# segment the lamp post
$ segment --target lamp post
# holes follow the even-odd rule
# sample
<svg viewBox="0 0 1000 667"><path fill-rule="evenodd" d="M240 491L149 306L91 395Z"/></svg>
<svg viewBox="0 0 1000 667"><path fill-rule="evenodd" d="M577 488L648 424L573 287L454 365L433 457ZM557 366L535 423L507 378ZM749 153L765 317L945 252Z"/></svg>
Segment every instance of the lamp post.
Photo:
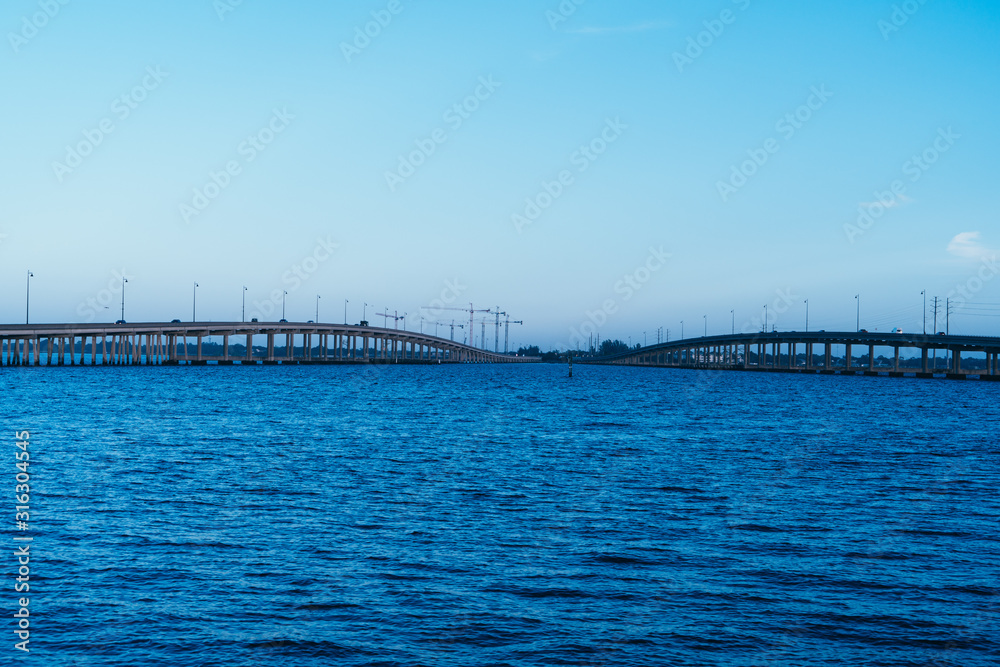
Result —
<svg viewBox="0 0 1000 667"><path fill-rule="evenodd" d="M124 316L125 300L125 285L128 281L123 275L122 282L122 290L121 313L121 320L123 321L125 320Z"/></svg>
<svg viewBox="0 0 1000 667"><path fill-rule="evenodd" d="M245 313L245 296L248 288L245 286L243 286L242 291L242 322L246 322Z"/></svg>
<svg viewBox="0 0 1000 667"><path fill-rule="evenodd" d="M735 309L731 310L732 322L732 334L735 335Z"/></svg>
<svg viewBox="0 0 1000 667"><path fill-rule="evenodd" d="M192 322L197 322L196 315L196 299L197 289L200 285L196 282L194 282L193 289L193 307Z"/></svg>
<svg viewBox="0 0 1000 667"><path fill-rule="evenodd" d="M805 330L808 334L809 328L809 301L807 298L804 302L806 307L806 311Z"/></svg>
<svg viewBox="0 0 1000 667"><path fill-rule="evenodd" d="M344 325L346 326L348 321L347 316L347 308L349 301L350 300L346 299L344 301Z"/></svg>
<svg viewBox="0 0 1000 667"><path fill-rule="evenodd" d="M366 311L368 303L364 302L363 307L363 316L362 321L366 321Z"/></svg>
<svg viewBox="0 0 1000 667"><path fill-rule="evenodd" d="M707 337L707 314L703 315L704 321L704 336Z"/></svg>
<svg viewBox="0 0 1000 667"><path fill-rule="evenodd" d="M857 304L857 312L856 331L860 331L860 294L855 296Z"/></svg>
<svg viewBox="0 0 1000 667"><path fill-rule="evenodd" d="M26 325L29 324L30 302L30 278L33 277L33 273L28 269L26 280Z"/></svg>
<svg viewBox="0 0 1000 667"><path fill-rule="evenodd" d="M926 297L926 290L922 290L921 294L923 297L923 332L926 336L926 322L927 318Z"/></svg>
<svg viewBox="0 0 1000 667"><path fill-rule="evenodd" d="M767 305L766 304L763 306L764 310L764 319L762 332L765 333L767 332L766 328L768 321L767 309Z"/></svg>
<svg viewBox="0 0 1000 667"><path fill-rule="evenodd" d="M316 297L316 317L315 322L319 324L319 304L321 297L322 296L318 295Z"/></svg>
<svg viewBox="0 0 1000 667"><path fill-rule="evenodd" d="M286 298L288 292L283 290L282 301L282 321L286 321L286 308L285 310L286 302Z"/></svg>
<svg viewBox="0 0 1000 667"><path fill-rule="evenodd" d="M681 338L683 341L684 337L684 321L680 321L681 329Z"/></svg>

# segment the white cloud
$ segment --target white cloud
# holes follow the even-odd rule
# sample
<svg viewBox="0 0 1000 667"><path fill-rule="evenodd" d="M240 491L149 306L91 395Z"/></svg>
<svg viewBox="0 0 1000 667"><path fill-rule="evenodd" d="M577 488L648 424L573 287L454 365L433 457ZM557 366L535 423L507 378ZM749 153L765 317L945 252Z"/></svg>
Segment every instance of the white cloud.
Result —
<svg viewBox="0 0 1000 667"><path fill-rule="evenodd" d="M980 232L975 232L964 232L957 235L949 242L947 249L948 253L958 257L965 258L977 259L991 252L980 242Z"/></svg>

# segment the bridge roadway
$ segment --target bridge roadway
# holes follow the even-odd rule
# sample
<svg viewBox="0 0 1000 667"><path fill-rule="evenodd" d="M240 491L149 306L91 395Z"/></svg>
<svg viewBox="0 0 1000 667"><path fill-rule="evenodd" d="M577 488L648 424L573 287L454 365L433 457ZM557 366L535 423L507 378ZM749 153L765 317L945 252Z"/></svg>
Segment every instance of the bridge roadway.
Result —
<svg viewBox="0 0 1000 667"><path fill-rule="evenodd" d="M576 359L580 363L707 369L835 374L906 376L928 378L942 375L954 379L978 378L984 380L1000 381L998 358L1000 354L1000 338L967 336L854 332L761 332L753 334L739 334L686 339L647 347L611 356ZM985 353L985 369L962 369L962 354ZM901 350L920 350L920 368L908 368L901 364ZM888 365L878 363L876 348L892 348L892 354ZM936 351L947 352L947 368L941 369L932 358ZM834 364L833 346L845 346L842 364ZM853 356L857 348L862 348L867 355ZM854 365L860 359L865 361L862 365Z"/></svg>
<svg viewBox="0 0 1000 667"><path fill-rule="evenodd" d="M259 323L174 322L166 323L0 325L0 366L103 365L205 365L211 362L222 364L300 364L389 363L425 364L454 363L519 363L540 361L536 358L497 354L438 337L407 331L366 326L306 323ZM222 338L222 355L210 356L203 353L203 340L210 336ZM245 343L245 351L237 357L233 352L230 339ZM280 357L275 354L275 341L284 338L284 352ZM254 336L266 336L266 345L254 349ZM303 354L295 356L295 338L299 337Z"/></svg>

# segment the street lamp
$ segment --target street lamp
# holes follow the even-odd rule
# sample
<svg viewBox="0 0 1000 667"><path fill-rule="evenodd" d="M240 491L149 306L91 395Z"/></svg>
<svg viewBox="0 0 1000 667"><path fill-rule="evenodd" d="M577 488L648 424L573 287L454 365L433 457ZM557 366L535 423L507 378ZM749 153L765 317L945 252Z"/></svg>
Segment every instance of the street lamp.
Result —
<svg viewBox="0 0 1000 667"><path fill-rule="evenodd" d="M857 303L857 316L856 331L860 331L860 294L855 296Z"/></svg>
<svg viewBox="0 0 1000 667"><path fill-rule="evenodd" d="M30 302L30 278L33 277L33 273L28 269L26 280L26 325L29 324Z"/></svg>
<svg viewBox="0 0 1000 667"><path fill-rule="evenodd" d="M704 321L704 336L707 337L707 314L703 315Z"/></svg>
<svg viewBox="0 0 1000 667"><path fill-rule="evenodd" d="M242 322L246 322L245 313L245 296L248 288L245 286L243 286L242 293Z"/></svg>
<svg viewBox="0 0 1000 667"><path fill-rule="evenodd" d="M285 309L286 301L285 297L287 296L288 292L283 290L282 301L282 321L286 320L286 313Z"/></svg>
<svg viewBox="0 0 1000 667"><path fill-rule="evenodd" d="M731 310L732 320L732 334L735 335L735 309Z"/></svg>
<svg viewBox="0 0 1000 667"><path fill-rule="evenodd" d="M806 307L805 332L809 332L809 301L807 298L804 302Z"/></svg>
<svg viewBox="0 0 1000 667"><path fill-rule="evenodd" d="M765 333L767 332L766 328L768 321L767 309L767 305L766 304L763 306L764 310L764 320L763 325L762 332Z"/></svg>
<svg viewBox="0 0 1000 667"><path fill-rule="evenodd" d="M684 321L680 321L681 329L681 338L683 341L684 337Z"/></svg>
<svg viewBox="0 0 1000 667"><path fill-rule="evenodd" d="M314 322L319 323L319 304L321 297L320 295L317 295L316 300L316 318Z"/></svg>
<svg viewBox="0 0 1000 667"><path fill-rule="evenodd" d="M121 314L121 322L125 320L124 316L125 300L125 285L128 281L123 275L122 282L122 291Z"/></svg>
<svg viewBox="0 0 1000 667"><path fill-rule="evenodd" d="M926 322L927 318L926 295L926 290L922 290L921 294L923 297L923 332L926 336Z"/></svg>
<svg viewBox="0 0 1000 667"><path fill-rule="evenodd" d="M346 327L348 321L347 316L347 308L349 301L350 300L346 299L344 301L344 323Z"/></svg>
<svg viewBox="0 0 1000 667"><path fill-rule="evenodd" d="M196 315L196 299L197 289L200 285L196 282L194 282L193 291L193 307L192 322L197 322Z"/></svg>

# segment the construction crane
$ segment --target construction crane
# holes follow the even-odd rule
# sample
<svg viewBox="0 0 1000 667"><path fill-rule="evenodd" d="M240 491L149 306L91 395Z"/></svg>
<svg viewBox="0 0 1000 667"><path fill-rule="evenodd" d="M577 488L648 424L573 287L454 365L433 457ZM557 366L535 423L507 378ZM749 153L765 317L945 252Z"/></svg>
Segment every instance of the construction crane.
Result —
<svg viewBox="0 0 1000 667"><path fill-rule="evenodd" d="M456 307L422 307L422 309L433 310L451 310L467 312L470 314L469 334L471 338L473 336L474 318L475 313L488 313L493 312L489 309L481 310L476 310L471 302L468 309Z"/></svg>
<svg viewBox="0 0 1000 667"><path fill-rule="evenodd" d="M450 340L454 343L454 331L456 327L465 330L465 324L460 324L456 325L453 319L450 326L451 330L451 336Z"/></svg>
<svg viewBox="0 0 1000 667"><path fill-rule="evenodd" d="M524 325L523 321L511 321L509 316L507 314L505 324L505 354L509 353L508 347L509 335L509 328L510 324Z"/></svg>
<svg viewBox="0 0 1000 667"><path fill-rule="evenodd" d="M383 317L384 321L384 325L386 324L388 319L394 319L394 326L398 331L398 323L400 319L405 321L406 313L402 316L398 316L398 311L395 310L393 314L383 313L376 313L376 317Z"/></svg>
<svg viewBox="0 0 1000 667"><path fill-rule="evenodd" d="M495 343L494 352L498 354L499 342L500 315L508 316L508 314L500 310L499 305L494 312L495 316ZM485 341L484 343L484 350L485 348Z"/></svg>

